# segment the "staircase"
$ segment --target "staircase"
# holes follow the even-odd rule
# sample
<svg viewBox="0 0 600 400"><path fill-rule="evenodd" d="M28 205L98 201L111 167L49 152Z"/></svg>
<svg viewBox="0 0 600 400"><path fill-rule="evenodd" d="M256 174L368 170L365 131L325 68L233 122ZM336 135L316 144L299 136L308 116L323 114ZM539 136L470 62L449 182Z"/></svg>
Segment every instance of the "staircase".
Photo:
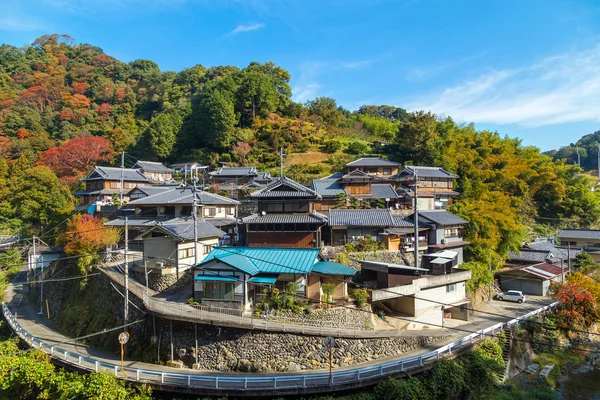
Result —
<svg viewBox="0 0 600 400"><path fill-rule="evenodd" d="M506 339L502 349L502 357L505 363L505 368L503 372L499 376L499 383L503 382L508 378L510 353L512 340L512 329L506 327L503 331Z"/></svg>

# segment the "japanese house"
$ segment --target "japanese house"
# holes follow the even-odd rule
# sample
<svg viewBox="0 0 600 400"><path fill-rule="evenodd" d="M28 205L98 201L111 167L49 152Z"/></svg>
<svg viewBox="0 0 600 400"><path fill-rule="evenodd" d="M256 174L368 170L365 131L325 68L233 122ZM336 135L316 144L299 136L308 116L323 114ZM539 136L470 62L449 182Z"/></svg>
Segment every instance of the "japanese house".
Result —
<svg viewBox="0 0 600 400"><path fill-rule="evenodd" d="M216 184L234 184L241 185L251 183L256 183L261 185L265 185L271 182L272 180L270 173L257 171L256 167L222 167L214 171L209 173L210 177L210 182Z"/></svg>
<svg viewBox="0 0 600 400"><path fill-rule="evenodd" d="M580 249L591 255L595 262L600 262L600 230L586 229L562 229L557 236L560 242L562 248Z"/></svg>
<svg viewBox="0 0 600 400"><path fill-rule="evenodd" d="M470 243L464 240L464 226L469 222L445 210L427 210L418 212L420 224L422 221L430 226L428 238L428 253L424 254L422 266L425 268L442 271L462 264L464 260L463 247Z"/></svg>
<svg viewBox="0 0 600 400"><path fill-rule="evenodd" d="M413 196L414 196L415 172L418 180L418 206L420 210L430 210L443 208L452 204L453 199L458 197L459 193L453 190L454 186L454 182L459 176L437 167L411 166L406 166L402 171L392 177L397 183L397 188L400 193L406 193L404 208L412 208Z"/></svg>
<svg viewBox="0 0 600 400"><path fill-rule="evenodd" d="M442 326L445 319L469 320L469 313L467 309L470 302L466 295L466 283L471 277L471 271L457 268L452 268L443 273L427 268L416 268L411 266L380 262L366 261L360 261L361 267L361 275L365 283L372 288L372 301L374 310L380 307L389 309L393 313L399 313L404 316L414 317L416 322L408 322L407 329L416 329L424 327L438 328Z"/></svg>
<svg viewBox="0 0 600 400"><path fill-rule="evenodd" d="M376 239L380 239L380 235L388 228L394 227L396 223L394 217L389 209L330 209L328 215L328 223L330 231L331 244L334 246L341 246L367 236L370 236Z"/></svg>
<svg viewBox="0 0 600 400"><path fill-rule="evenodd" d="M138 169L149 179L153 182L164 182L172 180L173 176L173 170L167 167L160 162L142 161L137 161L133 168Z"/></svg>
<svg viewBox="0 0 600 400"><path fill-rule="evenodd" d="M79 199L79 205L82 209L91 204L102 206L112 204L113 195L121 193L121 176L123 179L123 186L122 191L125 193L138 186L148 186L151 182L140 170L136 169L96 166L86 177L81 180L85 183L85 190L74 193Z"/></svg>
<svg viewBox="0 0 600 400"><path fill-rule="evenodd" d="M345 165L343 172L347 174L357 170L373 176L379 177L390 182L392 181L392 176L396 175L399 171L401 164L380 158L376 157L369 157L365 158L361 158Z"/></svg>
<svg viewBox="0 0 600 400"><path fill-rule="evenodd" d="M251 198L256 200L258 204L258 212L243 219L246 229L246 242L248 246L259 247L320 248L323 240L322 235L322 227L327 223L327 217L315 211L315 202L320 199L320 195L313 190L297 183L286 177L282 177L263 188L250 194Z"/></svg>
<svg viewBox="0 0 600 400"><path fill-rule="evenodd" d="M334 300L343 299L347 294L347 282L357 271L342 264L324 261L319 249L247 247L216 247L194 270L194 298L204 305L241 310L246 310L264 298L264 290L278 289L283 292L289 282L295 283L297 290L296 295L318 301L322 299L322 283L335 283Z"/></svg>
<svg viewBox="0 0 600 400"><path fill-rule="evenodd" d="M505 267L496 274L502 291L513 290L519 290L526 294L544 296L548 295L549 288L552 282L560 282L563 278L563 272L565 275L569 273L569 268L565 263L562 267L558 265L542 262L540 263L515 267Z"/></svg>
<svg viewBox="0 0 600 400"><path fill-rule="evenodd" d="M328 177L312 181L312 189L322 197L316 203L316 209L320 211L325 211L335 207L345 207L350 206L351 201L358 201L357 205L366 203L371 207L385 208L395 205L399 197L393 186L389 183L385 183L385 179L369 174L358 169L344 174L334 174Z"/></svg>
<svg viewBox="0 0 600 400"><path fill-rule="evenodd" d="M174 274L179 277L181 273L195 265L195 254L198 253L198 260L202 260L215 247L219 245L219 238L223 237L226 233L204 220L196 220L196 226L198 242L194 247L194 220L190 217L185 218L176 218L165 221L159 222L135 239L143 241L143 264L155 274L164 275Z"/></svg>

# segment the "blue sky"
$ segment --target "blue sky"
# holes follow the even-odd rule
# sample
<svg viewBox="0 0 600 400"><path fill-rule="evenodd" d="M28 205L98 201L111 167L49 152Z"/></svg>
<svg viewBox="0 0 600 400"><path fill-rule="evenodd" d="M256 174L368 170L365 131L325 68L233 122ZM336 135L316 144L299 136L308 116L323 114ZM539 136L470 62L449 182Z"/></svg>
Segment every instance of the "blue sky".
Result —
<svg viewBox="0 0 600 400"><path fill-rule="evenodd" d="M364 104L390 104L411 110L423 109L450 116L460 122L474 122L477 128L494 130L547 150L571 143L583 135L600 129L600 1L558 0L495 1L467 0L79 0L49 0L11 1L0 0L0 42L21 46L46 33L67 33L77 40L99 46L107 53L125 62L141 58L156 61L163 70L179 70L196 64L245 66L252 61L273 61L291 72L294 100L302 102L318 96L331 96L346 108L355 109Z"/></svg>

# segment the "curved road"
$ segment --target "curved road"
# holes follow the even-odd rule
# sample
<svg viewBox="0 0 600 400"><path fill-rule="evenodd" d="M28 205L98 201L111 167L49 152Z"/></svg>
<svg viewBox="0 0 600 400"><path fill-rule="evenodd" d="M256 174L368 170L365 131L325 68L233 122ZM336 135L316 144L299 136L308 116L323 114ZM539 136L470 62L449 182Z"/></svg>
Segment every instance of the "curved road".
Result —
<svg viewBox="0 0 600 400"><path fill-rule="evenodd" d="M465 337L465 333L447 330L426 331L428 336L451 335L444 340L394 358L381 359L356 366L338 368L334 370L332 383L329 374L322 371L304 371L300 373L258 374L231 373L198 371L187 369L177 369L129 360L125 362L126 378L122 374L119 356L78 343L58 344L70 339L54 330L45 316L37 314L37 310L28 305L23 293L24 285L18 285L26 281L25 271L18 274L6 290L5 298L7 306L2 311L13 329L31 346L38 348L43 341L42 350L50 352L59 363L78 369L88 371L96 371L107 370L119 376L129 380L148 383L156 389L201 394L224 395L224 394L262 397L272 395L323 393L371 385L384 377L402 375L407 371L415 372L441 357L453 354L469 347L483 337L485 333L497 332L505 326L516 321L495 317L491 320L477 320L463 328L470 330L481 330L486 327L484 334L472 334ZM546 299L541 299L517 309L523 313L531 313L551 303ZM414 331L406 331L406 336L421 336L424 332ZM14 324L13 315L19 325ZM31 336L35 337L32 344ZM56 347L50 350L51 345Z"/></svg>

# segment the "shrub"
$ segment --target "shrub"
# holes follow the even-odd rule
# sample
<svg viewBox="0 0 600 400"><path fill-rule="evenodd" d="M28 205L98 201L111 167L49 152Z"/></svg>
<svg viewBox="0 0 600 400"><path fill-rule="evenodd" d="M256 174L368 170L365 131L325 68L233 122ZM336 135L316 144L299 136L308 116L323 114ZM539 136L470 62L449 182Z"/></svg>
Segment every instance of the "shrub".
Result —
<svg viewBox="0 0 600 400"><path fill-rule="evenodd" d="M326 302L331 302L335 289L335 284L331 283L325 283L321 285Z"/></svg>
<svg viewBox="0 0 600 400"><path fill-rule="evenodd" d="M338 151L342 148L342 143L336 140L331 140L326 142L325 142L323 146L322 147L322 151L326 153L335 153Z"/></svg>
<svg viewBox="0 0 600 400"><path fill-rule="evenodd" d="M355 289L354 292L355 303L358 308L362 307L366 302L368 298L368 293L367 289Z"/></svg>
<svg viewBox="0 0 600 400"><path fill-rule="evenodd" d="M425 384L434 399L457 399L462 392L464 388L466 378L464 369L462 365L456 361L444 360L440 360L426 375Z"/></svg>
<svg viewBox="0 0 600 400"><path fill-rule="evenodd" d="M356 155L360 155L365 154L369 152L369 145L366 144L361 142L355 141L348 145L345 151L346 153Z"/></svg>
<svg viewBox="0 0 600 400"><path fill-rule="evenodd" d="M412 377L399 380L390 379L377 385L374 390L377 400L429 400L431 397L421 381L419 379Z"/></svg>

